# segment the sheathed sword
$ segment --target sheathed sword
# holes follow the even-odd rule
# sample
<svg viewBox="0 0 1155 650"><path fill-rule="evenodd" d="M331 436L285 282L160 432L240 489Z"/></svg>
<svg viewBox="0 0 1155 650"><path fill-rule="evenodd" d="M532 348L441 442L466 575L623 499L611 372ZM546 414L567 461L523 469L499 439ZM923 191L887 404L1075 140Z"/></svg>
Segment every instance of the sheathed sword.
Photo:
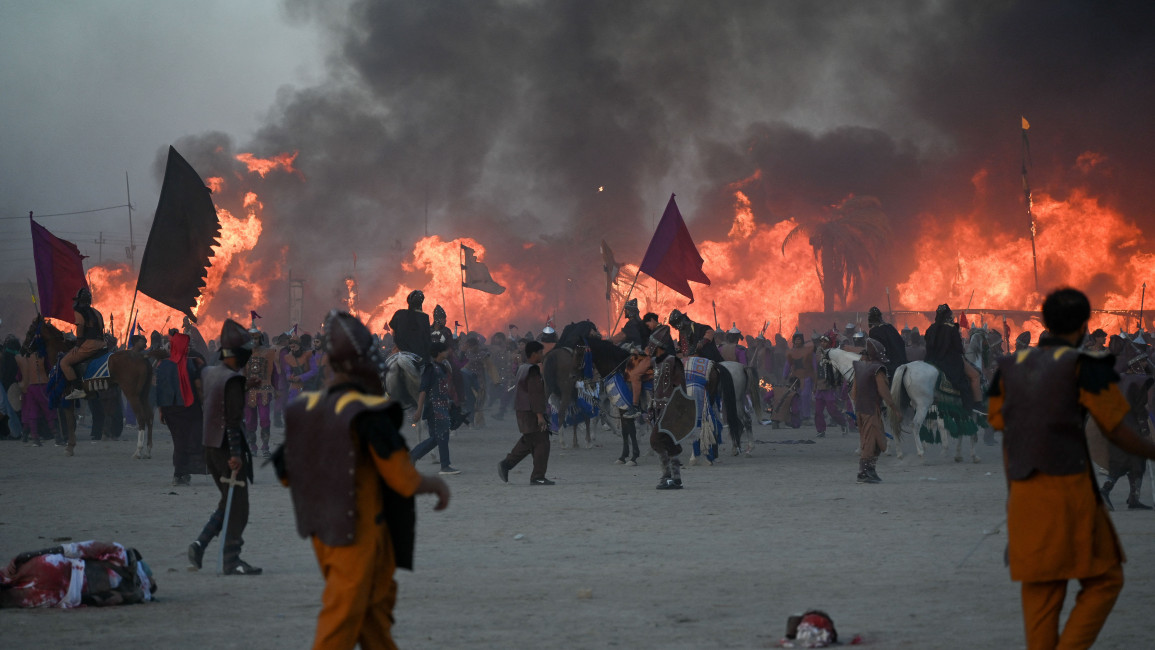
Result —
<svg viewBox="0 0 1155 650"><path fill-rule="evenodd" d="M229 485L226 502L226 506L224 514L224 519L220 536L220 546L218 556L218 575L223 575L224 559L224 553L227 537L228 526L235 489L237 486L245 487L245 480L238 480L239 469L233 471L230 478L221 478L220 483Z"/></svg>

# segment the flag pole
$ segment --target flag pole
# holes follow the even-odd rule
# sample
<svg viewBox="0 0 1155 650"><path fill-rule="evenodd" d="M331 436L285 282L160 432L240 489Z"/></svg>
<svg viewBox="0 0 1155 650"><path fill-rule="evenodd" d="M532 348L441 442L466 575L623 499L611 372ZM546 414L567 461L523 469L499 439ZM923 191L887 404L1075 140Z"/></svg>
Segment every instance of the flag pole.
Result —
<svg viewBox="0 0 1155 650"><path fill-rule="evenodd" d="M41 313L35 290L32 282L30 278L26 278L28 283L33 304L36 309L39 317Z"/></svg>
<svg viewBox="0 0 1155 650"><path fill-rule="evenodd" d="M624 311L625 302L629 302L628 301L636 284L641 272L640 267L634 278L623 302L623 305L610 331L610 336L613 336L618 324Z"/></svg>
<svg viewBox="0 0 1155 650"><path fill-rule="evenodd" d="M131 316L135 308L135 304L137 296L137 292L135 289L134 292L133 299L130 308L129 315ZM125 338L127 338L128 333L126 328ZM131 317L129 320L132 321Z"/></svg>
<svg viewBox="0 0 1155 650"><path fill-rule="evenodd" d="M1023 188L1030 230L1035 286L1036 293L1039 293L1037 254L1035 238L1036 234L1036 225L1032 210L1033 206L1032 192L1029 184L1027 168L1030 155L1028 134L1029 124L1026 119L1022 117L1022 168L1021 166Z"/></svg>
<svg viewBox="0 0 1155 650"><path fill-rule="evenodd" d="M465 270L464 249L459 242L460 263L461 273L461 287L463 311L463 318L465 321L465 331L467 335L469 331L467 312L466 310L465 291Z"/></svg>
<svg viewBox="0 0 1155 650"><path fill-rule="evenodd" d="M1143 315L1145 303L1145 289L1146 285L1144 281L1142 287L1141 300L1141 304L1139 312L1138 323L1138 328L1141 333L1143 330Z"/></svg>

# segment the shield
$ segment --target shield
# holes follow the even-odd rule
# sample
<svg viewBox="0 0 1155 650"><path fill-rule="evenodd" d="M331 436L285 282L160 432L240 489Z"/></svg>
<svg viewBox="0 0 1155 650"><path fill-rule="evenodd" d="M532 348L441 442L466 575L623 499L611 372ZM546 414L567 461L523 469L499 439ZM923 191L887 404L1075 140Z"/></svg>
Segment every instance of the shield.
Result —
<svg viewBox="0 0 1155 650"><path fill-rule="evenodd" d="M657 426L660 431L670 436L675 443L679 443L694 432L698 418L698 409L697 402L687 394L682 386L677 386L668 398L666 405L657 421Z"/></svg>

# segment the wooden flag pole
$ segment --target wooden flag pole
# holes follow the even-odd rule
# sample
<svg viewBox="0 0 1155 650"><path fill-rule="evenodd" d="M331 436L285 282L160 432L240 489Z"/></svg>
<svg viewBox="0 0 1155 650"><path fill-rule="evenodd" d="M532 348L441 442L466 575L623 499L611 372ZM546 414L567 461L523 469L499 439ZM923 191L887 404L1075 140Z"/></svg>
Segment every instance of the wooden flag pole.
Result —
<svg viewBox="0 0 1155 650"><path fill-rule="evenodd" d="M459 265L461 270L461 287L463 311L463 318L465 321L465 333L468 334L469 330L467 313L466 309L465 292L465 278L464 249L463 247L459 249L461 262Z"/></svg>
<svg viewBox="0 0 1155 650"><path fill-rule="evenodd" d="M137 296L137 292L135 289L134 292L133 299L130 308L129 314L130 316L129 323L126 324L125 340L127 340L128 334L127 327L131 327L132 315L135 308L135 304Z"/></svg>

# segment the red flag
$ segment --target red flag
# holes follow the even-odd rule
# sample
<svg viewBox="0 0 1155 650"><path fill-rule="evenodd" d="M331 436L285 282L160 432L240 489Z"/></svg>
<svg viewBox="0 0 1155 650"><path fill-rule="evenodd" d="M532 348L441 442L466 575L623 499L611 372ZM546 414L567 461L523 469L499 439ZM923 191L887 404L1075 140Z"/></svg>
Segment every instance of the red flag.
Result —
<svg viewBox="0 0 1155 650"><path fill-rule="evenodd" d="M960 327L967 329L971 329L967 319L965 311L960 313L959 323Z"/></svg>
<svg viewBox="0 0 1155 650"><path fill-rule="evenodd" d="M672 194L662 218L647 249L640 270L656 280L690 299L690 304L695 301L688 281L710 285L710 279L702 272L703 259L699 253L689 233Z"/></svg>
<svg viewBox="0 0 1155 650"><path fill-rule="evenodd" d="M88 286L84 273L82 260L86 257L81 255L76 245L53 235L45 228L33 221L30 214L33 249L40 303L43 315L72 323L74 319L73 300L80 289Z"/></svg>

